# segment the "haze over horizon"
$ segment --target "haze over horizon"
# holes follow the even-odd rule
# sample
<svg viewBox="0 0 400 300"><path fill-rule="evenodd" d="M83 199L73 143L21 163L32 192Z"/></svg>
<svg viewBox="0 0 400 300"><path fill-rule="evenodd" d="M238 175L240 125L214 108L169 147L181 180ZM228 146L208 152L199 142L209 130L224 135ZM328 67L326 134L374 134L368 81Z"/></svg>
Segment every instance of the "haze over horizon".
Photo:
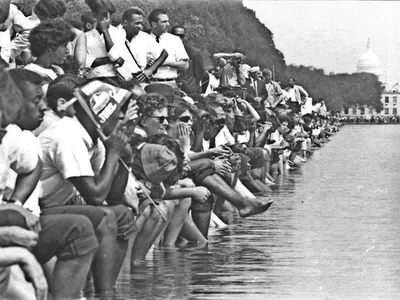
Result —
<svg viewBox="0 0 400 300"><path fill-rule="evenodd" d="M257 17L273 34L275 45L284 55L287 64L304 65L324 69L325 73L355 73L359 57L366 51L367 41L370 37L372 51L378 56L383 74L381 80L387 82L389 86L400 81L400 27L400 20L396 12L400 11L400 2L384 1L281 1L259 0L243 0L244 6L255 11Z"/></svg>

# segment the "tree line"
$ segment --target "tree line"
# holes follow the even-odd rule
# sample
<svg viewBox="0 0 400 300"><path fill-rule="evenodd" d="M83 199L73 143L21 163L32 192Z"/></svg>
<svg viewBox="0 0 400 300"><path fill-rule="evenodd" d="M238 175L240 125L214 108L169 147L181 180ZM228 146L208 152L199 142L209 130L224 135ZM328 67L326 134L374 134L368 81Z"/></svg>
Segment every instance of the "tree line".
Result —
<svg viewBox="0 0 400 300"><path fill-rule="evenodd" d="M344 74L327 74L321 69L305 66L286 65L284 55L275 46L272 32L256 18L255 12L243 6L242 0L114 0L117 11L112 17L113 23L117 24L121 18L122 12L129 7L136 6L141 8L147 16L153 9L158 7L167 10L170 20L171 26L182 25L186 28L188 43L201 50L207 69L212 67L212 54L219 52L233 52L236 48L246 51L247 58L246 63L253 66L257 65L263 68L274 68L276 80L281 82L284 88L289 77L294 77L297 83L305 88L313 99L323 98L329 109L335 111L355 105L371 105L379 111L383 108L380 99L383 88L376 75L364 73ZM66 19L75 25L80 23L80 15L89 9L83 0L66 0L67 10ZM34 0L16 0L27 6L31 7Z"/></svg>

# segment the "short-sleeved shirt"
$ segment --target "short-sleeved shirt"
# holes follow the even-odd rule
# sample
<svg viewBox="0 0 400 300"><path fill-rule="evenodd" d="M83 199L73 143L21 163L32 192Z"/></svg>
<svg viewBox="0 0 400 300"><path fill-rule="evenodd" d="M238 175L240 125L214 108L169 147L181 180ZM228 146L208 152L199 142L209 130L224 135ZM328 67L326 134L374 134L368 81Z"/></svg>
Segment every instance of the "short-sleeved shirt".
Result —
<svg viewBox="0 0 400 300"><path fill-rule="evenodd" d="M161 54L163 50L162 46L158 43L148 34L142 31L141 31L129 41L126 40L126 32L123 28L119 28L119 35L112 36L114 43L118 44L118 47L122 47L121 56L124 60L124 64L120 68L127 69L129 73L135 74L145 69L149 58L156 60ZM131 55L137 60L135 62ZM129 47L131 54L129 51L127 47ZM141 67L139 68L137 64Z"/></svg>
<svg viewBox="0 0 400 300"><path fill-rule="evenodd" d="M44 208L64 205L74 200L77 194L75 187L68 179L72 177L82 177L87 176L92 177L99 173L105 158L105 148L101 141L97 140L95 144L86 130L76 118L64 117L52 126L39 135L39 139L43 150L43 170L41 180L43 187L42 196L40 200L40 207Z"/></svg>
<svg viewBox="0 0 400 300"><path fill-rule="evenodd" d="M187 54L183 44L181 40L178 36L173 35L169 33L163 33L159 38L159 43L163 49L164 49L168 52L168 56L165 62L176 62L184 60L189 60L188 54ZM161 79L165 79L176 78L178 77L178 73L177 69L165 66L158 67L157 73L153 75L154 78ZM153 39L156 39L156 36L152 33L151 35Z"/></svg>
<svg viewBox="0 0 400 300"><path fill-rule="evenodd" d="M230 132L227 126L225 125L216 136L215 139L215 146L217 147L223 145L231 146L235 144L235 139ZM210 141L203 140L203 151L207 151L209 149L210 145Z"/></svg>
<svg viewBox="0 0 400 300"><path fill-rule="evenodd" d="M109 57L111 61L116 61L121 55L120 51L122 50L116 44L108 51L107 51L105 42L103 34L99 33L97 29L92 30L84 33L87 38L87 50L86 67L90 68L95 60L98 58ZM112 77L116 76L113 64L106 64L94 68L90 70L88 74L88 78L108 77ZM108 29L111 37L120 35L119 29L111 25Z"/></svg>
<svg viewBox="0 0 400 300"><path fill-rule="evenodd" d="M269 81L271 82L265 84L266 86L267 94L268 92L267 102L273 105L277 102L277 98L282 95L282 90L280 86L277 82L273 81Z"/></svg>
<svg viewBox="0 0 400 300"><path fill-rule="evenodd" d="M0 200L4 198L8 200L14 190L16 178L18 174L24 174L32 172L34 170L38 163L41 152L40 145L36 137L30 131L22 131L17 125L10 125L6 128L7 132L0 145ZM40 189L39 185L24 204L24 207L38 214L39 213L38 200Z"/></svg>

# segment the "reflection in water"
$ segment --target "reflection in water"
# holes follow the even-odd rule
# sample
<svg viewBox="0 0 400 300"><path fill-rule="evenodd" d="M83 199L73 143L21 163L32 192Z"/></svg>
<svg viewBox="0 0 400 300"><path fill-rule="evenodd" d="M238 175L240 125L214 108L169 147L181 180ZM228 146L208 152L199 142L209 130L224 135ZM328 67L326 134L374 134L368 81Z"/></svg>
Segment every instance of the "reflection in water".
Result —
<svg viewBox="0 0 400 300"><path fill-rule="evenodd" d="M287 177L281 178L279 184L273 191L275 201L270 210L265 214L248 218L244 220L236 215L227 229L211 232L209 246L201 248L184 247L178 250L155 250L148 255L146 263L130 274L127 263L119 281L120 297L126 299L344 299L398 299L400 294L400 241L398 232L400 227L400 204L398 200L400 176L397 165L400 160L400 127L395 125L379 126L347 126L324 147L314 152L312 158L298 170L292 171Z"/></svg>

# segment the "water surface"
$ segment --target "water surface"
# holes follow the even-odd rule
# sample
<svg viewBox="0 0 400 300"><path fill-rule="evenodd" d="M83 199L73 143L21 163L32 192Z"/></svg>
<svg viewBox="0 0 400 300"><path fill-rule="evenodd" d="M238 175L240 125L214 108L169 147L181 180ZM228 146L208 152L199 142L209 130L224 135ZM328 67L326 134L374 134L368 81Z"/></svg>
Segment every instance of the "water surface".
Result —
<svg viewBox="0 0 400 300"><path fill-rule="evenodd" d="M315 151L307 163L280 180L279 185L274 191L274 204L267 213L245 219L235 216L228 216L231 225L225 230L213 230L210 234L209 247L197 248L186 247L175 251L155 250L149 253L145 264L130 275L128 263L121 274L118 286L121 298L128 299L343 299L400 299L400 203L399 198L400 126L392 125L346 125L339 133L332 137L332 141Z"/></svg>

